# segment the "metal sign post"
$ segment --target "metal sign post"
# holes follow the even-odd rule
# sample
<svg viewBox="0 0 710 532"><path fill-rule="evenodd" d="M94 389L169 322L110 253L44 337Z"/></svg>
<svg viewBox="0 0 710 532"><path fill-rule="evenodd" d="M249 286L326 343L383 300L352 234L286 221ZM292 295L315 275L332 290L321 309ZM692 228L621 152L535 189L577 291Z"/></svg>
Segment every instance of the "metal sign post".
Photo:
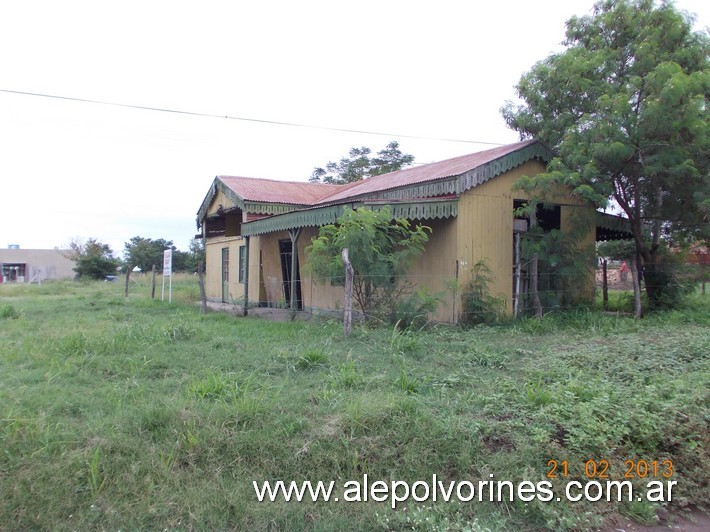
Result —
<svg viewBox="0 0 710 532"><path fill-rule="evenodd" d="M164 250L163 263L163 272L162 289L161 300L164 301L165 285L165 276L169 277L169 302L172 303L172 249L167 249L169 250Z"/></svg>

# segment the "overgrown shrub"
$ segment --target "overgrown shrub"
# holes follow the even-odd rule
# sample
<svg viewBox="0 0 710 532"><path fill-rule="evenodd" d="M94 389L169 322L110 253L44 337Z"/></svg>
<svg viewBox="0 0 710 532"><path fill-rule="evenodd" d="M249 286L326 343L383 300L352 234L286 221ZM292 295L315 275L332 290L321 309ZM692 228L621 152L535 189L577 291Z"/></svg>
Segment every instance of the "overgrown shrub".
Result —
<svg viewBox="0 0 710 532"><path fill-rule="evenodd" d="M393 302L390 312L390 324L396 324L401 328L417 327L419 328L426 325L432 313L436 311L443 298L444 293L431 294L427 289L420 289Z"/></svg>
<svg viewBox="0 0 710 532"><path fill-rule="evenodd" d="M473 266L472 277L467 287L462 294L463 317L462 322L465 325L470 326L483 323L492 323L498 321L502 315L504 302L502 298L491 296L489 286L494 274L482 259Z"/></svg>
<svg viewBox="0 0 710 532"><path fill-rule="evenodd" d="M0 318L15 319L19 318L20 314L14 307L13 305L7 304L0 307Z"/></svg>

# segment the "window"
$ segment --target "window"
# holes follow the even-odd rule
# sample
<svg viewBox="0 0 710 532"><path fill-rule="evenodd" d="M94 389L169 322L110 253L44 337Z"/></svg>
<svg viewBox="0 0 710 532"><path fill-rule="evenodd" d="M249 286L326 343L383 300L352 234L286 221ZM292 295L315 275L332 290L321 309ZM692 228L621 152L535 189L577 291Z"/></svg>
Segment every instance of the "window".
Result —
<svg viewBox="0 0 710 532"><path fill-rule="evenodd" d="M245 245L239 246L239 254L238 283L245 283L246 277L246 270L247 250Z"/></svg>

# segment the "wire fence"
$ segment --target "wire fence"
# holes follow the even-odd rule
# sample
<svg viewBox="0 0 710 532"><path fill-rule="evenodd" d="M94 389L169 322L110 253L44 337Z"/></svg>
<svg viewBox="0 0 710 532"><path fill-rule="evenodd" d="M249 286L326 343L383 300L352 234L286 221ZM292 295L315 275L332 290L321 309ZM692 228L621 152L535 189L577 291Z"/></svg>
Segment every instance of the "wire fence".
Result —
<svg viewBox="0 0 710 532"><path fill-rule="evenodd" d="M364 314L386 320L396 320L403 316L424 316L434 321L454 323L473 323L492 320L498 317L522 317L534 315L536 297L544 314L579 306L602 305L604 284L604 270L601 265L595 270L566 270L540 260L538 266L536 291L533 281L533 272L530 261L522 264L519 270L513 268L502 283L498 274L482 278L466 275L466 282L452 275L356 276L353 297L353 310L361 319ZM311 279L295 281L297 309L320 313L342 314L344 298L343 276L316 281ZM617 306L633 308L633 278L630 267L624 268L621 261L608 261L606 269L606 289ZM291 308L292 282L274 278L267 278L259 299L255 293L249 304L287 309ZM710 264L680 264L669 267L671 277L685 292L695 289L703 292L710 275ZM644 275L640 271L640 289L644 290Z"/></svg>

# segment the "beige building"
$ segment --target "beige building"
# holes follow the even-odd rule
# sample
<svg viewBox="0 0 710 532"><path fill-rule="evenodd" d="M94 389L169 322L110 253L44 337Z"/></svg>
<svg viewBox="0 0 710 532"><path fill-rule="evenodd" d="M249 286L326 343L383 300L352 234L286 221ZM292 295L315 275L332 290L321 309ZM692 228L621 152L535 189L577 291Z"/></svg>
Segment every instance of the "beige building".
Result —
<svg viewBox="0 0 710 532"><path fill-rule="evenodd" d="M29 249L9 248L0 250L0 282L6 283L13 282L25 283L32 281L71 279L75 277L74 262L64 256L60 250L52 249Z"/></svg>
<svg viewBox="0 0 710 532"><path fill-rule="evenodd" d="M531 220L516 217L514 212L529 196L512 185L522 176L533 176L545 170L553 155L546 146L536 141L525 141L439 162L411 167L346 185L332 185L227 176L216 176L198 211L197 223L206 242L206 291L209 299L228 303L273 306L291 307L314 312L339 310L343 304L343 287L316 282L304 268L308 260L305 250L322 225L334 223L346 207L378 209L388 205L394 217L405 218L430 227L431 233L424 253L406 274L414 288L427 288L433 293L440 292L453 282L465 287L471 278L473 265L483 259L494 274L489 291L502 299L506 312L512 313L515 302L527 289L526 270L515 266L520 259L518 235L528 230ZM531 223L546 224L548 229L568 230L573 219L584 213L589 221L583 243L592 247L596 238L609 238L615 230L613 222L595 216L594 210L564 190L557 190L552 209L539 210L539 218ZM433 319L455 323L461 318L461 295L451 291L445 297ZM589 286L593 290L593 275L590 271Z"/></svg>

